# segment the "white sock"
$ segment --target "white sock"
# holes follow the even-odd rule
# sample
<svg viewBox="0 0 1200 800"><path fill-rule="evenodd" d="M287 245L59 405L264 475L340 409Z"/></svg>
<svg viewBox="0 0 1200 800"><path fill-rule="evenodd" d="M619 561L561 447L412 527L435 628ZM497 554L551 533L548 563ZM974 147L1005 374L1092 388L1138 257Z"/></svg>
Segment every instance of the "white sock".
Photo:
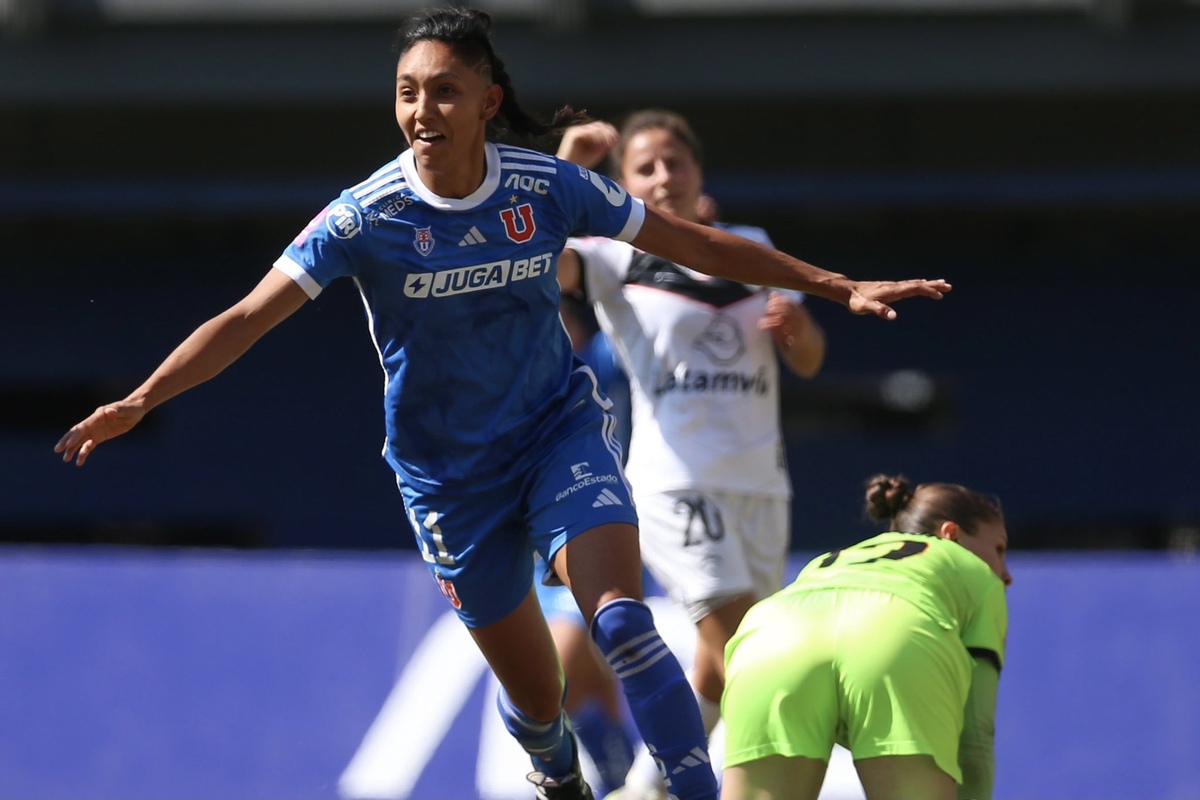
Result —
<svg viewBox="0 0 1200 800"><path fill-rule="evenodd" d="M665 794L665 785L659 772L657 764L643 743L639 749L625 779L623 799L640 800L644 798L652 798L659 794Z"/></svg>
<svg viewBox="0 0 1200 800"><path fill-rule="evenodd" d="M720 704L709 699L702 695L692 683L693 693L696 699L700 712L706 734L711 734L721 717ZM691 677L689 674L689 681Z"/></svg>

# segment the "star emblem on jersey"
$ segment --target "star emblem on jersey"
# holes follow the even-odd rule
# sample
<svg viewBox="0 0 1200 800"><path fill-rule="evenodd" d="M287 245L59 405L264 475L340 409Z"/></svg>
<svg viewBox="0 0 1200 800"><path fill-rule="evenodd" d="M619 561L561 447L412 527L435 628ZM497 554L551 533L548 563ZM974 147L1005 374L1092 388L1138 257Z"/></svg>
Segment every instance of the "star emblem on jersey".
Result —
<svg viewBox="0 0 1200 800"><path fill-rule="evenodd" d="M476 226L472 226L465 236L459 241L458 246L462 247L484 243L487 241L484 236Z"/></svg>
<svg viewBox="0 0 1200 800"><path fill-rule="evenodd" d="M434 247L435 241L431 232L431 227L415 228L414 246L418 253L423 256L428 256Z"/></svg>
<svg viewBox="0 0 1200 800"><path fill-rule="evenodd" d="M510 195L509 202L514 205L519 201L519 199L518 195L514 194Z"/></svg>
<svg viewBox="0 0 1200 800"><path fill-rule="evenodd" d="M609 489L606 488L601 491L592 505L593 508L599 508L607 506L619 506L623 504L619 497Z"/></svg>

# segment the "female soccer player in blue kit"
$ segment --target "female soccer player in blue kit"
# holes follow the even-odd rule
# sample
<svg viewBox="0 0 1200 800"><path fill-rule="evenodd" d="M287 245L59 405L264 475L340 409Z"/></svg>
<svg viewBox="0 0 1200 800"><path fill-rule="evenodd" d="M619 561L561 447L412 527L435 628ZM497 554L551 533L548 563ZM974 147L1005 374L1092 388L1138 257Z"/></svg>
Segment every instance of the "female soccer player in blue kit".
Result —
<svg viewBox="0 0 1200 800"><path fill-rule="evenodd" d="M54 449L82 466L98 445L130 430L155 406L223 371L262 336L338 277L350 277L361 292L385 375L385 457L394 470L423 557L441 589L468 628L503 687L498 704L507 727L533 759L538 798L592 798L580 775L574 739L562 710L563 680L553 642L532 590L532 548L536 548L574 595L597 643L620 679L635 721L679 800L715 800L717 793L698 710L680 666L657 634L649 609L642 602L637 519L613 442L612 419L591 371L574 357L558 315L557 259L569 234L615 237L679 263L745 282L794 288L845 304L852 312L895 318L887 303L912 296L939 298L951 288L945 281L857 282L734 236L658 214L597 173L531 150L495 144L486 138L493 122L526 139L551 131L519 107L509 76L490 44L491 19L480 11L452 8L426 11L410 19L400 32L395 103L397 121L411 148L339 197L307 226L249 295L198 328L127 398L101 407L65 434Z"/></svg>

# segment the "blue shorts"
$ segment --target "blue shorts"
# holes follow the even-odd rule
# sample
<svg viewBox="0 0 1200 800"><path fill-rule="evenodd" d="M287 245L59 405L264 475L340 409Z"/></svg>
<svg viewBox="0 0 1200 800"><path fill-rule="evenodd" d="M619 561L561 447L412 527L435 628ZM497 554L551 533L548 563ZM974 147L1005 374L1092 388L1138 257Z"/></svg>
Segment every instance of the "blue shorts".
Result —
<svg viewBox="0 0 1200 800"><path fill-rule="evenodd" d="M399 483L421 554L445 596L468 627L484 627L509 615L531 591L534 550L550 563L565 542L586 530L610 523L637 524L636 510L620 464L620 450L613 438L613 419L597 405L580 410L590 416L581 424L576 417L562 437L551 437L552 445L526 462L527 466L508 481L477 491L427 492Z"/></svg>

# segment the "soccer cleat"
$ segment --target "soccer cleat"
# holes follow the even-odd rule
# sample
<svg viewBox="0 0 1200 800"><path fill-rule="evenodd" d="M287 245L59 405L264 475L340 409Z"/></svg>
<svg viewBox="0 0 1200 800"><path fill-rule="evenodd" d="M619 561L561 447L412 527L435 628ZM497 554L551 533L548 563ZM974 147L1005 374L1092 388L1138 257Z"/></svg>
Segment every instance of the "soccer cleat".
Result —
<svg viewBox="0 0 1200 800"><path fill-rule="evenodd" d="M575 769L570 775L560 778L553 778L540 772L533 772L528 775L528 779L535 787L537 800L595 800L593 793L580 774L577 760Z"/></svg>
<svg viewBox="0 0 1200 800"><path fill-rule="evenodd" d="M571 771L568 775L557 778L552 777L537 771L529 773L527 778L535 787L537 800L596 800L593 793L583 777L578 752L578 745L576 741L576 752Z"/></svg>

